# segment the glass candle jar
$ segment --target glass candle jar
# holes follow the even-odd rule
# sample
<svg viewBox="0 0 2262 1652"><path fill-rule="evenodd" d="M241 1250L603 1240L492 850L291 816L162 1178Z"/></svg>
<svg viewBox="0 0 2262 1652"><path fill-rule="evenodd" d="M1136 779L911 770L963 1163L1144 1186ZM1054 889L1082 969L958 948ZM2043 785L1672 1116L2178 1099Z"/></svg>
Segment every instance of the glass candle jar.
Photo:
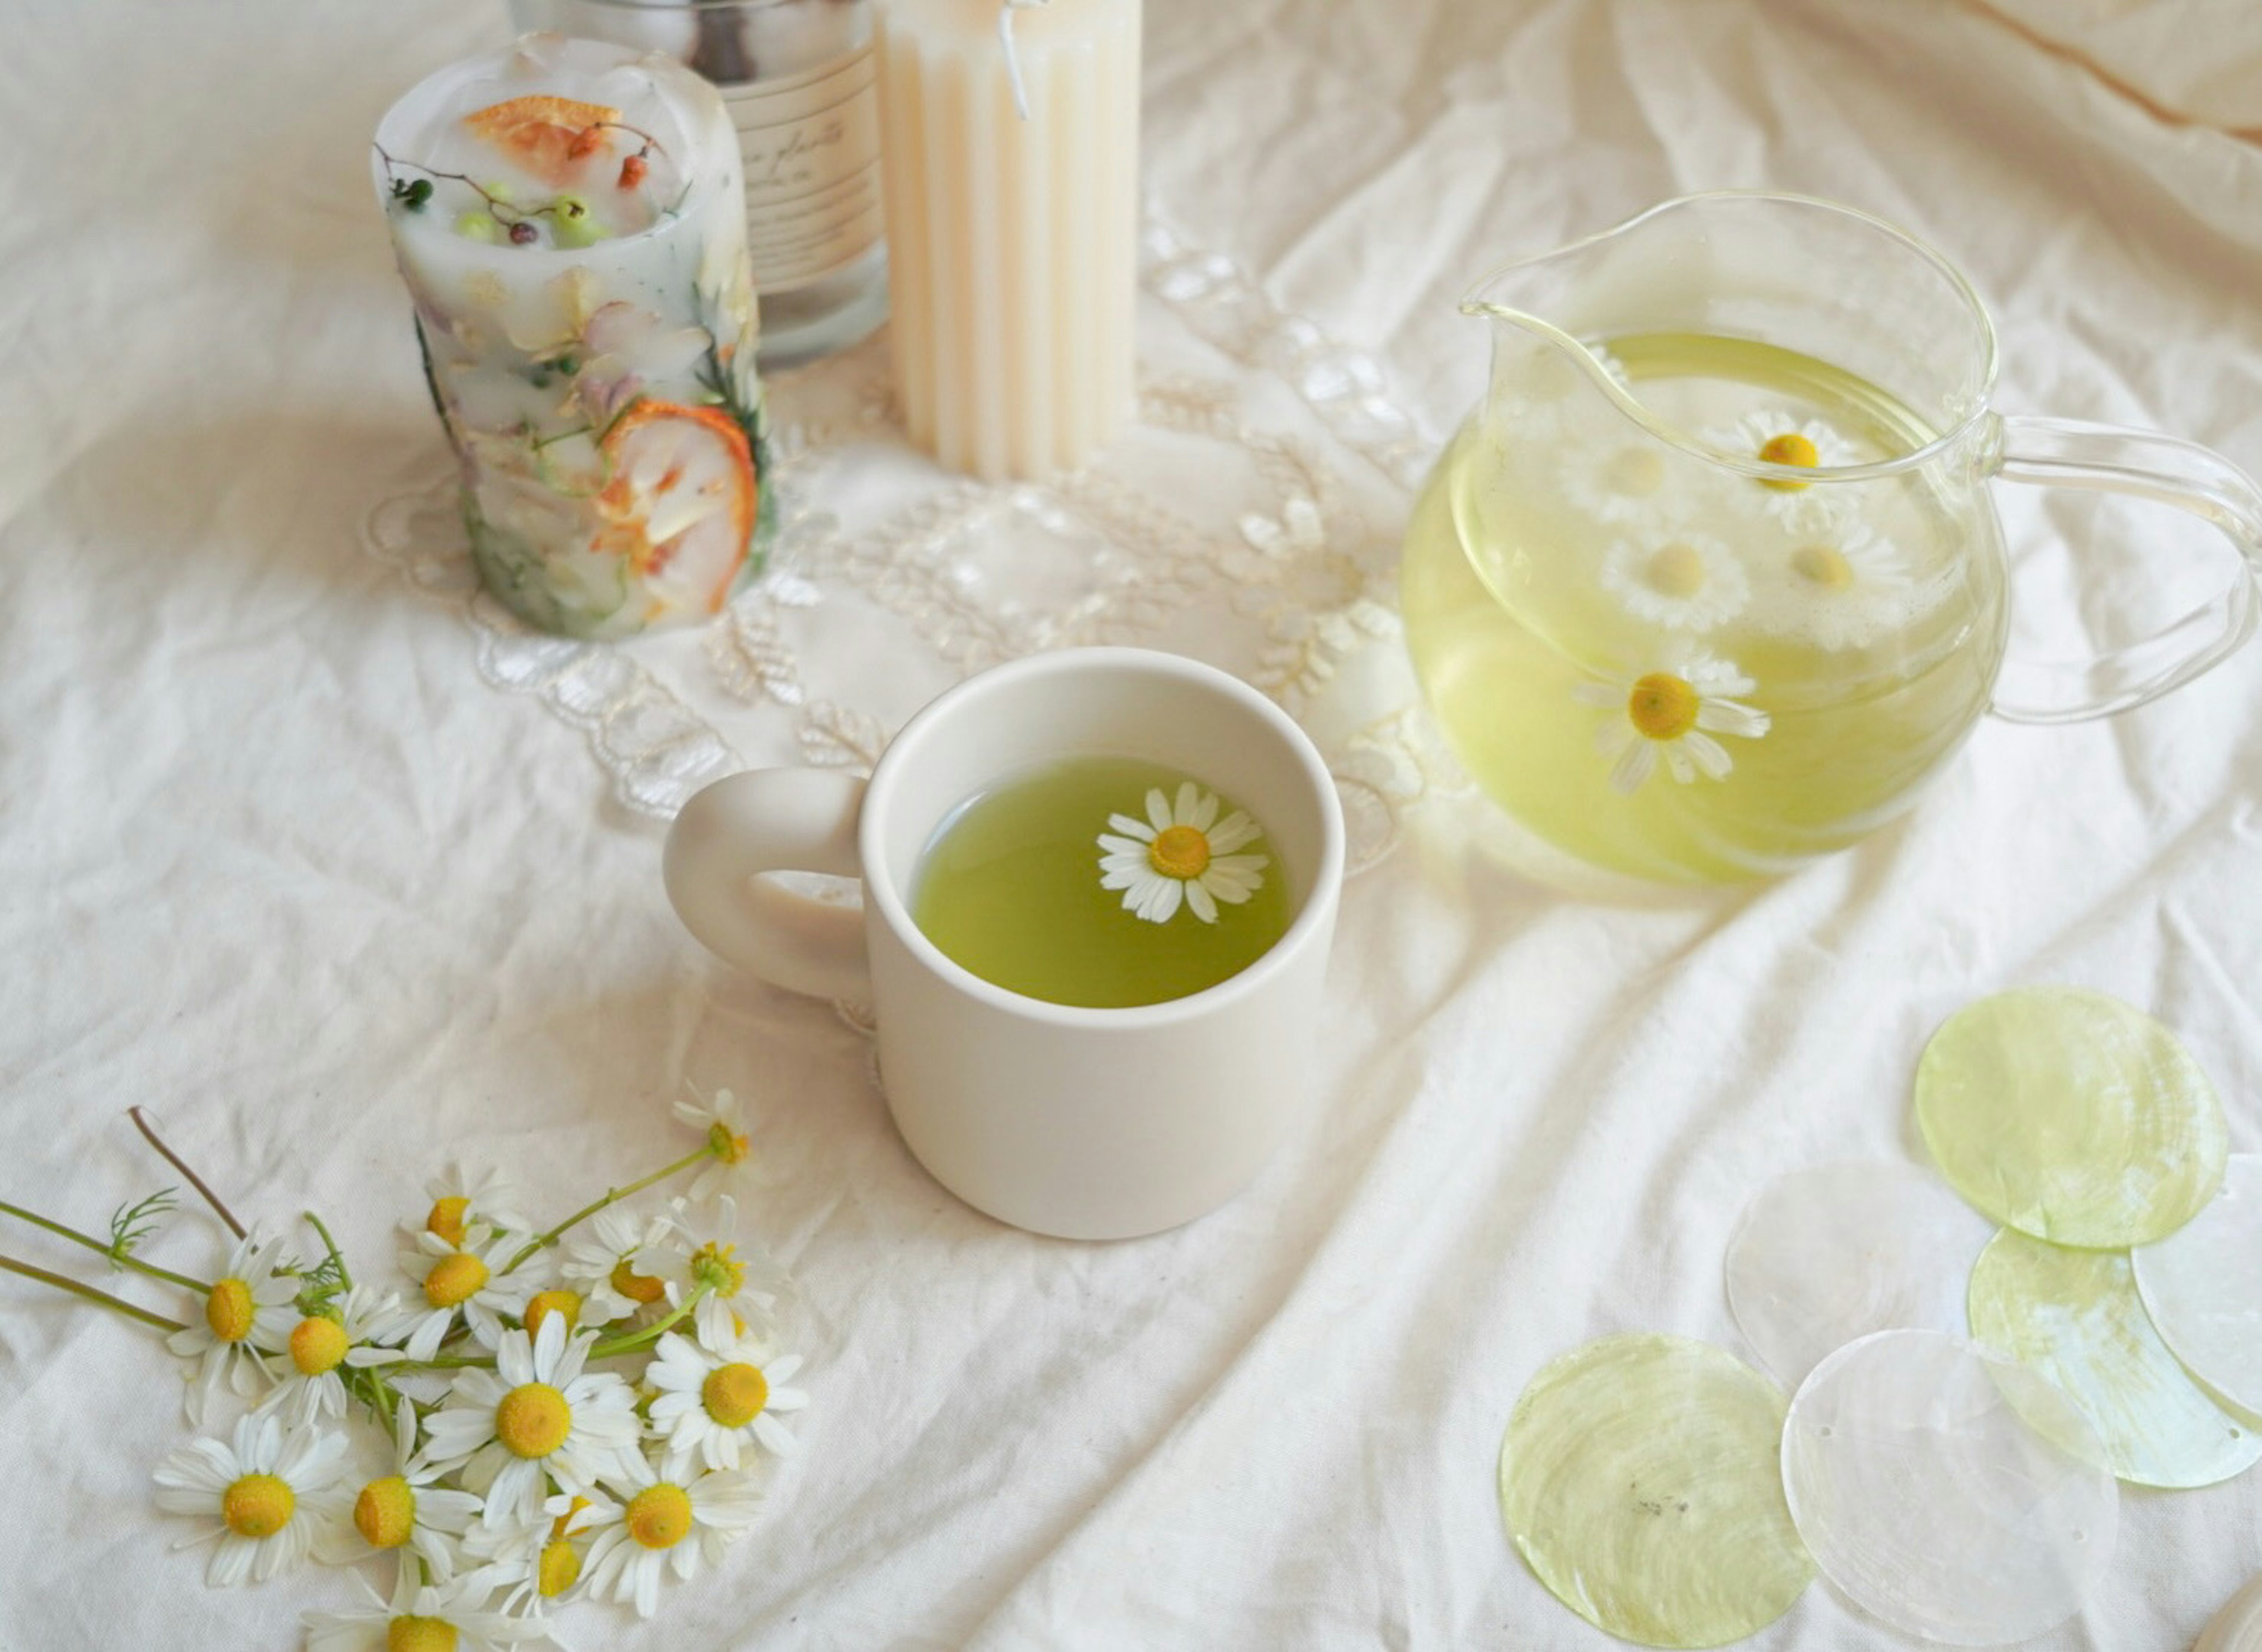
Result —
<svg viewBox="0 0 2262 1652"><path fill-rule="evenodd" d="M880 132L871 0L693 0L687 4L623 0L509 0L517 26L615 42L670 54L718 87L738 132L744 164L749 248L760 309L760 363L784 367L845 348L868 335L887 315L887 262L880 189Z"/></svg>

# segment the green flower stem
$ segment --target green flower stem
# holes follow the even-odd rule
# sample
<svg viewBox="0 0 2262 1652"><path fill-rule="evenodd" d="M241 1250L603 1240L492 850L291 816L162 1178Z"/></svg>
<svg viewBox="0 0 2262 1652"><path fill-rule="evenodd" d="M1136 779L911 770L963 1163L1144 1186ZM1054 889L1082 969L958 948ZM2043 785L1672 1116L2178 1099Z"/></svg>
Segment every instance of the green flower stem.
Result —
<svg viewBox="0 0 2262 1652"><path fill-rule="evenodd" d="M353 1283L348 1266L339 1247L321 1219L312 1210L303 1213L304 1218L320 1236L330 1257L336 1266L341 1288L350 1291Z"/></svg>
<svg viewBox="0 0 2262 1652"><path fill-rule="evenodd" d="M698 1302L709 1293L708 1287L702 1286L694 1291L688 1299L666 1317L641 1331L624 1334L619 1338L602 1340L591 1346L588 1357L593 1360L617 1357L651 1347L666 1332L691 1315Z"/></svg>
<svg viewBox="0 0 2262 1652"><path fill-rule="evenodd" d="M213 1285L143 1261L129 1253L117 1253L109 1244L22 1208L0 1200L0 1212L48 1231L109 1258L126 1268L206 1296L210 1294Z"/></svg>
<svg viewBox="0 0 2262 1652"><path fill-rule="evenodd" d="M246 1228L211 1189L158 1135L145 1116L142 1108L138 1105L128 1109L129 1117L144 1138L158 1153L184 1175L238 1239L249 1238Z"/></svg>
<svg viewBox="0 0 2262 1652"><path fill-rule="evenodd" d="M564 1233L613 1204L715 1155L712 1146L705 1146L688 1155L623 1187L609 1189L603 1196L580 1210L552 1228L532 1237L501 1271L507 1275L544 1247L554 1245Z"/></svg>
<svg viewBox="0 0 2262 1652"><path fill-rule="evenodd" d="M178 1332L189 1328L181 1322L154 1313L69 1278L0 1254L0 1269L43 1282L164 1332Z"/></svg>

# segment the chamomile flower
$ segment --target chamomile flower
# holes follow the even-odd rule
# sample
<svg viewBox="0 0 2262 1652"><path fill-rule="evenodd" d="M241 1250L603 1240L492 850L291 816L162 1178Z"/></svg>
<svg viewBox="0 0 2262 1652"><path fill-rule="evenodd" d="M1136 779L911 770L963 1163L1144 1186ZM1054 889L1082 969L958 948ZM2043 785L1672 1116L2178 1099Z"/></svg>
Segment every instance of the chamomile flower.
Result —
<svg viewBox="0 0 2262 1652"><path fill-rule="evenodd" d="M1724 779L1733 767L1732 757L1713 736L1717 733L1749 740L1766 735L1771 723L1768 715L1733 697L1750 693L1757 685L1726 661L1700 657L1629 679L1582 683L1573 689L1575 699L1610 712L1596 728L1596 746L1604 757L1616 759L1610 779L1620 793L1634 793L1653 774L1660 755L1676 783L1691 783L1700 772L1713 779Z"/></svg>
<svg viewBox="0 0 2262 1652"><path fill-rule="evenodd" d="M307 1612L303 1617L307 1652L503 1652L503 1648L550 1640L549 1629L542 1622L487 1609L498 1580L483 1570L443 1583L421 1584L413 1567L402 1562L389 1602L356 1572L368 1604L355 1608Z"/></svg>
<svg viewBox="0 0 2262 1652"><path fill-rule="evenodd" d="M270 1373L264 1356L283 1351L299 1317L292 1307L299 1284L294 1275L279 1271L285 1262L279 1241L263 1241L256 1231L239 1241L231 1253L224 1274L206 1294L202 1323L172 1333L167 1340L169 1349L193 1361L184 1396L184 1409L191 1423L199 1425L224 1382L241 1397L256 1393Z"/></svg>
<svg viewBox="0 0 2262 1652"><path fill-rule="evenodd" d="M450 1246L461 1247L470 1229L481 1225L493 1231L529 1232L532 1225L520 1212L520 1192L498 1169L475 1175L459 1161L427 1182L425 1190L431 1203L421 1227L401 1225L414 1244L421 1233L433 1233Z"/></svg>
<svg viewBox="0 0 2262 1652"><path fill-rule="evenodd" d="M370 1550L407 1550L421 1562L435 1582L445 1582L457 1570L457 1544L481 1510L481 1499L474 1494L440 1484L443 1469L418 1457L416 1414L411 1399L402 1396L395 1411L392 1473L361 1484L351 1508L351 1531L365 1549L342 1537L341 1563Z"/></svg>
<svg viewBox="0 0 2262 1652"><path fill-rule="evenodd" d="M167 1512L210 1518L213 1528L176 1547L189 1547L218 1539L205 1577L210 1586L232 1586L249 1579L260 1582L299 1566L312 1550L319 1530L340 1512L340 1482L348 1449L346 1436L309 1425L289 1430L272 1414L252 1414L239 1419L230 1444L208 1437L191 1440L172 1451L153 1473L157 1506Z"/></svg>
<svg viewBox="0 0 2262 1652"><path fill-rule="evenodd" d="M662 1335L645 1375L659 1392L649 1408L652 1433L665 1439L670 1453L696 1456L708 1469L738 1469L742 1450L751 1440L782 1457L795 1450L796 1440L776 1414L806 1407L807 1394L784 1385L803 1363L798 1356L767 1358L762 1346L746 1340L719 1351L706 1349L672 1332Z"/></svg>
<svg viewBox="0 0 2262 1652"><path fill-rule="evenodd" d="M567 1285L580 1291L583 1321L591 1324L607 1323L653 1309L666 1299L666 1277L684 1250L667 1216L659 1213L639 1214L616 1205L598 1212L585 1235L566 1239L559 1270Z"/></svg>
<svg viewBox="0 0 2262 1652"><path fill-rule="evenodd" d="M467 1536L465 1547L503 1592L500 1608L504 1612L540 1617L553 1605L572 1598L584 1574L584 1542L577 1543L591 1523L616 1506L594 1489L587 1494L558 1493L548 1498L534 1517L514 1519L494 1528L475 1527Z"/></svg>
<svg viewBox="0 0 2262 1652"><path fill-rule="evenodd" d="M399 1254L402 1267L421 1289L421 1306L412 1301L404 1316L405 1347L411 1361L429 1360L459 1317L481 1346L493 1350L503 1333L503 1319L519 1319L542 1281L530 1272L504 1272L524 1244L523 1239L475 1225L467 1232L467 1244L460 1249L431 1232L418 1235L418 1249Z"/></svg>
<svg viewBox="0 0 2262 1652"><path fill-rule="evenodd" d="M700 1469L690 1457L673 1453L655 1465L640 1454L629 1454L609 1483L623 1502L601 1506L591 1526L595 1533L585 1566L590 1594L633 1603L640 1617L650 1617L655 1609L663 1572L683 1581L695 1575L702 1563L718 1563L724 1547L748 1529L757 1515L761 1493L751 1476L742 1471Z"/></svg>
<svg viewBox="0 0 2262 1652"><path fill-rule="evenodd" d="M347 1397L341 1368L362 1368L400 1361L407 1356L398 1347L385 1345L398 1333L403 1317L398 1293L379 1293L367 1284L356 1284L322 1312L300 1318L287 1334L283 1380L260 1404L260 1409L276 1411L291 1426L315 1419L334 1420L344 1417Z"/></svg>
<svg viewBox="0 0 2262 1652"><path fill-rule="evenodd" d="M1630 428L1623 435L1565 442L1557 470L1566 501L1584 516L1610 528L1654 527L1680 518L1687 511L1693 490L1675 482L1661 443Z"/></svg>
<svg viewBox="0 0 2262 1652"><path fill-rule="evenodd" d="M1235 853L1260 837L1260 830L1246 813L1238 809L1220 821L1221 801L1190 780L1179 785L1174 802L1158 787L1148 789L1144 822L1120 813L1108 817L1112 831L1099 835L1101 887L1123 891L1122 907L1142 919L1158 923L1167 923L1184 904L1202 923L1216 923L1218 903L1243 904L1262 885L1267 856Z"/></svg>
<svg viewBox="0 0 2262 1652"><path fill-rule="evenodd" d="M1864 456L1847 437L1822 420L1778 407L1747 413L1733 427L1705 432L1706 444L1737 456L1797 469L1832 469L1865 463ZM1836 520L1844 514L1848 489L1841 485L1815 489L1812 484L1788 479L1741 478L1745 488L1769 514L1794 529L1812 528Z"/></svg>
<svg viewBox="0 0 2262 1652"><path fill-rule="evenodd" d="M688 1189L688 1196L695 1201L723 1191L734 1182L740 1167L749 1164L751 1121L746 1106L730 1089L717 1089L710 1102L700 1102L695 1090L690 1100L677 1100L672 1106L676 1119L705 1134L712 1159L702 1167Z"/></svg>
<svg viewBox="0 0 2262 1652"><path fill-rule="evenodd" d="M672 1203L670 1216L679 1244L667 1253L665 1285L668 1304L675 1308L702 1291L693 1312L698 1341L714 1350L731 1347L748 1335L769 1335L775 1330L774 1308L791 1288L790 1277L757 1239L738 1239L737 1203L726 1196L704 1205L691 1205L681 1198Z"/></svg>
<svg viewBox="0 0 2262 1652"><path fill-rule="evenodd" d="M1651 624L1701 635L1739 615L1749 598L1749 582L1743 568L1723 542L1701 534L1656 532L1616 541L1605 554L1600 574L1601 583L1630 614Z"/></svg>
<svg viewBox="0 0 2262 1652"><path fill-rule="evenodd" d="M467 1368L456 1376L446 1404L426 1419L425 1462L444 1469L460 1467L459 1483L484 1496L481 1522L491 1529L514 1518L530 1518L546 1497L545 1475L570 1491L586 1489L623 1454L633 1454L641 1432L633 1392L616 1373L583 1371L595 1332L569 1336L561 1316L552 1316L531 1340L522 1329L502 1333L495 1352L497 1369Z"/></svg>

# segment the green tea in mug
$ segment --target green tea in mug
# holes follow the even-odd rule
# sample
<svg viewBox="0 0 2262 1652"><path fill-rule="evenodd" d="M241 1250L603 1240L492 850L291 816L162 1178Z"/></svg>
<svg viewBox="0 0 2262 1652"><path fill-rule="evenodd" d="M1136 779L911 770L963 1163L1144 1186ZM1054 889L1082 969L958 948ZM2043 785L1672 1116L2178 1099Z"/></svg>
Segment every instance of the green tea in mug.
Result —
<svg viewBox="0 0 2262 1652"><path fill-rule="evenodd" d="M911 910L916 925L948 958L990 983L1033 998L1090 1009L1140 1006L1185 996L1223 982L1263 955L1286 933L1294 913L1281 867L1257 821L1198 779L1150 762L1109 757L1078 757L1012 773L957 806L930 837L914 874Z"/></svg>

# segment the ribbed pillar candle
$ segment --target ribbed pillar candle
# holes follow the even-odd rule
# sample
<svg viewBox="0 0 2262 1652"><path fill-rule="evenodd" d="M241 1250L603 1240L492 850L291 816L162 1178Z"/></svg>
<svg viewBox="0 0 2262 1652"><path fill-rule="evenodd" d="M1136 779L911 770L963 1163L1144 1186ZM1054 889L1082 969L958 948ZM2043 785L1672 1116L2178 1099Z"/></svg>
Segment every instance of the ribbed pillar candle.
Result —
<svg viewBox="0 0 2262 1652"><path fill-rule="evenodd" d="M880 0L877 29L895 372L911 439L947 465L987 479L1034 477L1081 464L1127 423L1133 401L1142 0L1055 0L1011 8L1009 57L998 0ZM1027 119L1016 111L1013 61L1027 97Z"/></svg>

